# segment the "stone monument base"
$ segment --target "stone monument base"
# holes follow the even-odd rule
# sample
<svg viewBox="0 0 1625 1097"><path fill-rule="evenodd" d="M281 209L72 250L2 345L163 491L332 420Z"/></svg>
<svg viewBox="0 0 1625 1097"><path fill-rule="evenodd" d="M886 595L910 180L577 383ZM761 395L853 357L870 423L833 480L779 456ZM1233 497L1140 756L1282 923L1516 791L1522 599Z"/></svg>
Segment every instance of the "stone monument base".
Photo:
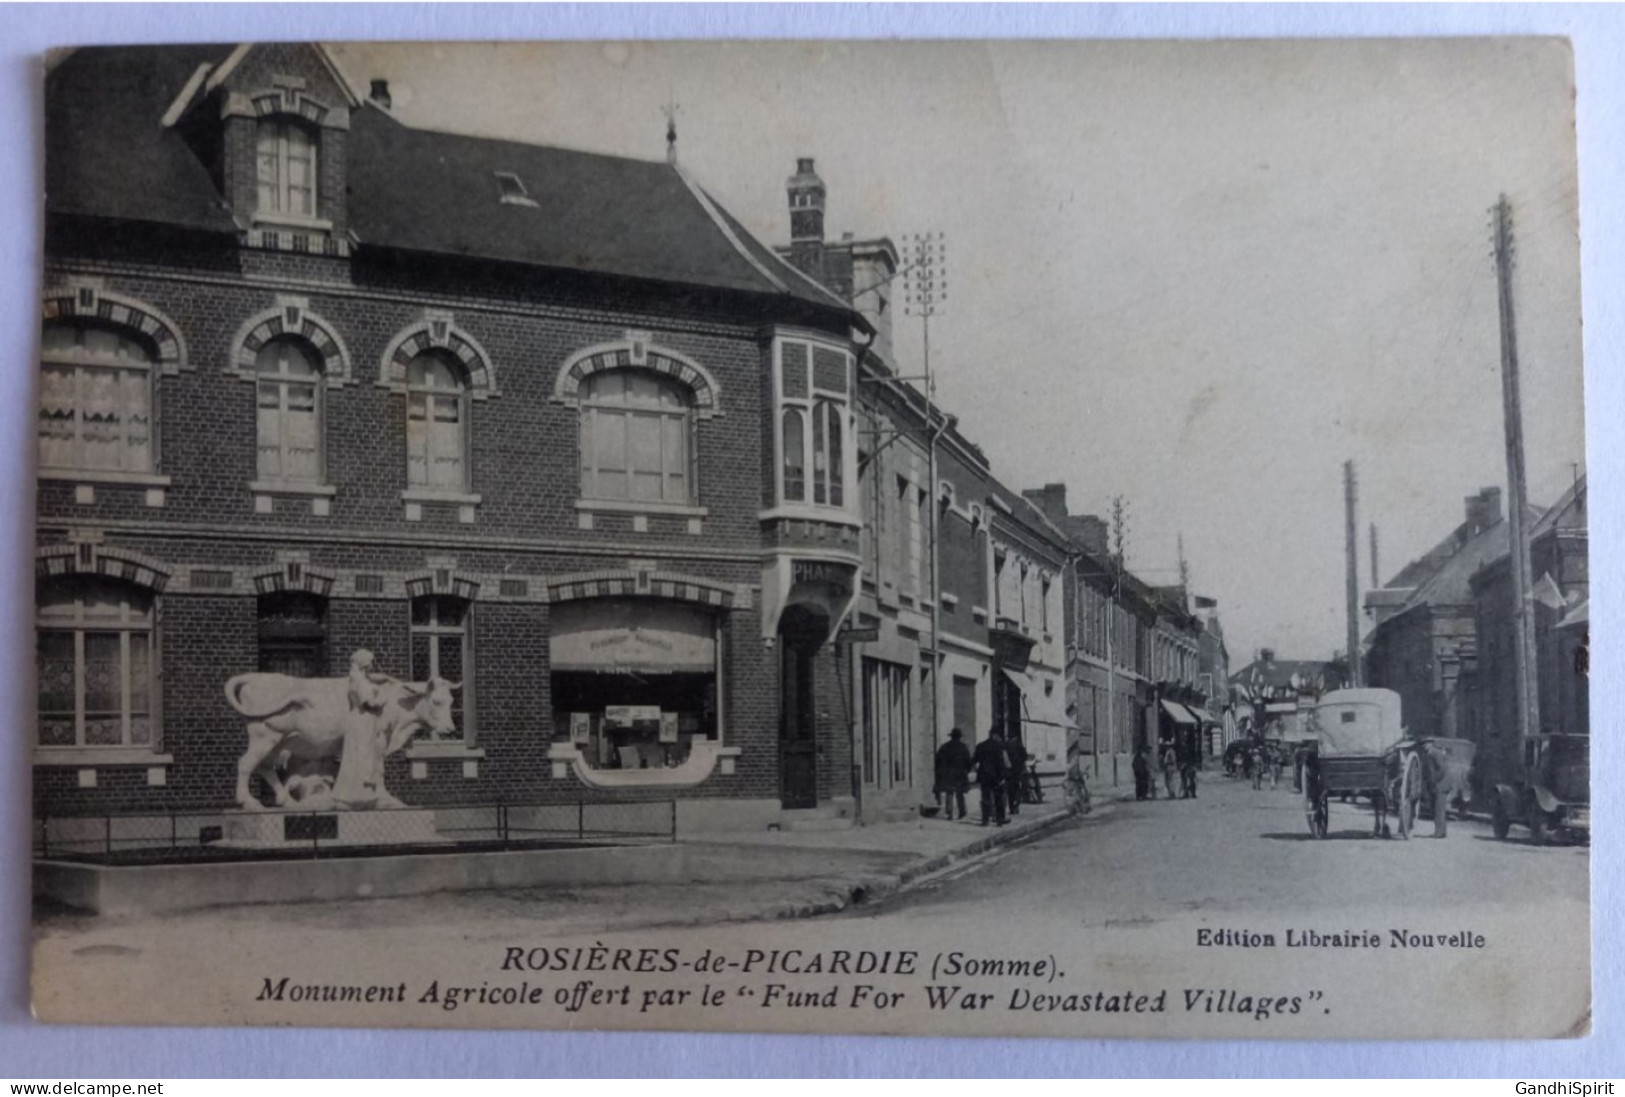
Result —
<svg viewBox="0 0 1625 1097"><path fill-rule="evenodd" d="M226 815L223 838L217 845L228 848L267 849L315 845L325 847L344 846L435 845L451 842L437 831L434 811L430 809L343 810L314 812L269 809L262 811L241 811Z"/></svg>

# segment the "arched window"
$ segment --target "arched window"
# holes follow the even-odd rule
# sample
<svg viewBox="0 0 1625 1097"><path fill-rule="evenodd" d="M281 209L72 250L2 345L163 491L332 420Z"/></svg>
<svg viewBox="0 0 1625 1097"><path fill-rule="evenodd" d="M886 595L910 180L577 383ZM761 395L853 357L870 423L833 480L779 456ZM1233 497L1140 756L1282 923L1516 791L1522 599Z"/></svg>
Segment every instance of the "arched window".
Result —
<svg viewBox="0 0 1625 1097"><path fill-rule="evenodd" d="M314 357L300 340L284 336L267 342L256 354L258 418L258 479L276 483L319 483L322 479L322 377Z"/></svg>
<svg viewBox="0 0 1625 1097"><path fill-rule="evenodd" d="M51 581L39 590L37 618L37 663L38 745L51 748L147 746L153 742L153 620L151 592L131 583L98 577L70 577Z"/></svg>
<svg viewBox="0 0 1625 1097"><path fill-rule="evenodd" d="M317 138L314 129L304 123L285 116L271 116L258 119L256 140L258 213L314 219L317 215Z"/></svg>
<svg viewBox="0 0 1625 1097"><path fill-rule="evenodd" d="M153 354L147 345L119 328L78 322L56 322L45 327L42 338L42 370L38 441L40 466L47 470L151 472L153 467Z"/></svg>
<svg viewBox="0 0 1625 1097"><path fill-rule="evenodd" d="M312 678L325 676L329 671L329 659L327 598L303 591L279 591L261 595L257 601L258 667L260 671Z"/></svg>
<svg viewBox="0 0 1625 1097"><path fill-rule="evenodd" d="M469 723L466 719L467 701L472 695L472 655L468 628L470 601L447 595L426 595L412 599L411 605L409 674L412 681L423 682L438 677L463 687L453 691L452 711L455 725L467 744L472 745Z"/></svg>
<svg viewBox="0 0 1625 1097"><path fill-rule="evenodd" d="M788 408L783 414L783 499L787 502L804 502L806 498L806 473L804 412L796 408Z"/></svg>
<svg viewBox="0 0 1625 1097"><path fill-rule="evenodd" d="M687 505L696 498L693 470L692 409L689 393L678 384L657 374L633 369L617 369L594 374L582 385L581 412L582 498L591 500L642 501Z"/></svg>
<svg viewBox="0 0 1625 1097"><path fill-rule="evenodd" d="M820 399L813 407L813 501L818 504L844 506L844 458L842 420L846 405Z"/></svg>
<svg viewBox="0 0 1625 1097"><path fill-rule="evenodd" d="M411 487L460 492L468 490L467 389L460 370L439 355L431 352L414 357L407 367L407 424L408 482Z"/></svg>

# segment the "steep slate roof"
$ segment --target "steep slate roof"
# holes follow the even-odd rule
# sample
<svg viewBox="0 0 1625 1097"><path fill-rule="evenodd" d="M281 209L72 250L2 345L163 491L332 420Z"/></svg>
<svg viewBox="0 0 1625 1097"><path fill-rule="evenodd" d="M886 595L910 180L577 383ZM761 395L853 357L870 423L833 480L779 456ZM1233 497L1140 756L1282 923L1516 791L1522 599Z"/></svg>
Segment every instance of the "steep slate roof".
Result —
<svg viewBox="0 0 1625 1097"><path fill-rule="evenodd" d="M353 111L346 148L350 227L362 248L377 246L772 295L850 314L851 322L867 329L867 321L822 287L803 277L750 234L673 164L412 128L370 103ZM159 122L202 64L217 66L233 52L230 45L88 48L65 58L47 79L47 210L232 233L239 228L203 164L177 132ZM497 172L516 174L534 205L502 202Z"/></svg>
<svg viewBox="0 0 1625 1097"><path fill-rule="evenodd" d="M1588 525L1586 510L1586 477L1582 474L1552 506L1548 508L1530 528L1529 537L1531 542L1553 529L1586 530Z"/></svg>
<svg viewBox="0 0 1625 1097"><path fill-rule="evenodd" d="M235 232L237 226L205 167L177 132L159 122L201 64L218 65L233 51L231 45L188 45L159 48L91 47L78 49L49 72L46 82L46 207L49 212L162 223L213 232Z"/></svg>
<svg viewBox="0 0 1625 1097"><path fill-rule="evenodd" d="M1510 542L1508 522L1504 519L1468 537L1449 558L1439 562L1433 572L1425 577L1408 596L1399 610L1372 633L1379 632L1390 621L1423 605L1464 606L1472 603L1471 580L1474 574L1486 565L1508 554ZM1538 507L1525 507L1526 522L1532 530L1541 519L1542 513Z"/></svg>
<svg viewBox="0 0 1625 1097"><path fill-rule="evenodd" d="M792 296L808 303L846 310L844 303L794 273L669 164L557 148L411 128L369 104L353 115L349 146L350 220L362 247L375 244L413 251L501 260L557 268ZM502 203L496 173L517 175L533 205Z"/></svg>

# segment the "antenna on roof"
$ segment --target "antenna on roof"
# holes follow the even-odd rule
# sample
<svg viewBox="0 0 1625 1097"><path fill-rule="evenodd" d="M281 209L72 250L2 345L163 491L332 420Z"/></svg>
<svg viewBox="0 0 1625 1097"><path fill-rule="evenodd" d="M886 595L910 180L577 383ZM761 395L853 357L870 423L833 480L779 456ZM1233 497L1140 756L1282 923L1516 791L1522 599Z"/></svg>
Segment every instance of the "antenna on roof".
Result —
<svg viewBox="0 0 1625 1097"><path fill-rule="evenodd" d="M666 157L668 163L675 165L677 161L677 138L676 117L680 110L680 106L673 97L661 108L667 123L666 133L667 149Z"/></svg>

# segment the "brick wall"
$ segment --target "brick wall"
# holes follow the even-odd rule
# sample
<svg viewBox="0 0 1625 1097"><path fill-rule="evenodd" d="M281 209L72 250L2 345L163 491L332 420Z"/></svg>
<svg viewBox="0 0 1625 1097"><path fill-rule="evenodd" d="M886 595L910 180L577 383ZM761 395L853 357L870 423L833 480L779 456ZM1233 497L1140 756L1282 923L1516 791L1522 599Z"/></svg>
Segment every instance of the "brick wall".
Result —
<svg viewBox="0 0 1625 1097"><path fill-rule="evenodd" d="M432 261L363 244L351 259L252 249L232 237L53 217L48 224L46 285L88 276L172 319L188 347L185 369L156 381L157 472L171 479L157 507L146 486L96 483L89 499L72 482L42 481L37 497L41 545L89 534L108 548L140 552L170 578L160 604L164 748L175 757L160 785L140 765L98 767L97 788L79 789L77 767L36 767L39 801L67 808L218 807L230 804L245 733L221 692L225 677L258 667L256 576L279 567L289 551L333 583L327 607L332 672L359 646L374 650L383 669L403 675L410 663L406 578L430 571L432 557L455 556L457 572L482 576L473 622L477 775L467 776L461 758L426 758L416 778L409 757L391 757L385 774L392 791L410 802L503 798L777 797L779 789L777 657L760 639L761 549L779 543L826 545L850 533L762 526L757 513L774 499L769 328L778 324L849 334L823 313L783 298L439 257ZM627 566L635 559L744 592L724 626L726 743L744 749L733 775L715 774L698 788L615 794L552 777L547 578ZM717 413L695 425L698 502L707 511L696 533L685 516L595 513L585 529L579 513L579 412L552 399L559 370L579 350L622 339L629 329L701 364L716 381ZM276 496L267 514L248 486L257 479L255 384L236 373L236 338L251 318L276 306L279 295L301 297L347 349L347 374L324 388L323 456L333 494L330 513L318 515L308 496ZM405 397L379 384L385 350L429 309L444 313L487 354L496 391L468 401L473 492L482 497L469 524L454 505L424 504L418 521L407 518ZM832 644L818 655L819 798L850 794L850 676ZM255 120L232 116L202 152L232 208L247 215L256 207ZM310 50L270 46L257 49L231 77L230 90L261 91L274 73L303 77L314 97L338 105L329 77ZM319 213L343 233L345 130L322 130ZM226 590L204 591L191 582L196 570L225 575ZM525 577L524 595L502 595L503 576ZM380 575L382 590L358 590L357 575Z"/></svg>

